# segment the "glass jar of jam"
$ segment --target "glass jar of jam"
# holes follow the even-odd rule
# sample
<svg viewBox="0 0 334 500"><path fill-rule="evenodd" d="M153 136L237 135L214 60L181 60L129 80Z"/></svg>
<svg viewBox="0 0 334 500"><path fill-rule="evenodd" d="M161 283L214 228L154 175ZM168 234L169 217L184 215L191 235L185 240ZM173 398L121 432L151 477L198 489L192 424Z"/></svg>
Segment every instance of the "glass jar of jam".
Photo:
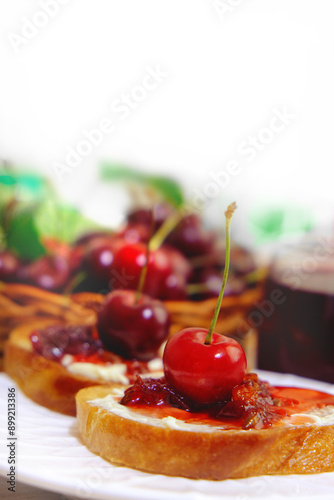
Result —
<svg viewBox="0 0 334 500"><path fill-rule="evenodd" d="M294 374L334 383L334 237L324 236L315 236L306 239L296 245L287 245L279 251L272 263L266 284L264 301L257 305L257 309L253 311L254 320L258 322L259 340L258 367L262 369Z"/></svg>

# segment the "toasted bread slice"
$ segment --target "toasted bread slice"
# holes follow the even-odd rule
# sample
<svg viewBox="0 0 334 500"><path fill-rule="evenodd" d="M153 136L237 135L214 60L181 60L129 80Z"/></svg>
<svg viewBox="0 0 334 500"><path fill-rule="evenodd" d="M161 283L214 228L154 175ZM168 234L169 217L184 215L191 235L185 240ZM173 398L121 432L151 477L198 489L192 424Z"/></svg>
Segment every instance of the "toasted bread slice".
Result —
<svg viewBox="0 0 334 500"><path fill-rule="evenodd" d="M30 398L37 403L59 413L76 416L75 395L80 389L98 384L104 385L110 388L117 387L124 388L124 385L130 383L126 377L122 383L113 382L103 376L102 369L100 377L99 372L85 375L85 370L70 371L70 367L44 357L33 351L32 344L30 340L31 333L35 330L39 330L51 325L64 324L51 319L38 319L25 325L20 326L13 330L5 345L4 370L12 379L16 381L21 390ZM122 358L118 357L117 363L122 363ZM158 377L161 372L157 371Z"/></svg>
<svg viewBox="0 0 334 500"><path fill-rule="evenodd" d="M74 294L70 296L61 295L43 290L32 286L19 283L5 283L0 281L0 370L3 370L2 361L5 342L13 329L21 325L25 325L29 323L34 323L40 318L41 320L49 318L57 322L61 321L76 324L85 324L90 325L96 323L96 312L104 300L104 295L85 292Z"/></svg>
<svg viewBox="0 0 334 500"><path fill-rule="evenodd" d="M190 423L184 414L186 422L182 418L182 411L178 418L167 416L164 409L159 418L159 410L151 407L134 409L119 404L119 391L101 387L92 387L79 391L76 397L78 427L83 443L93 452L112 463L154 473L198 479L222 480L229 478L242 478L261 475L300 474L334 472L334 396L320 397L321 403L316 399L315 392L300 388L300 396L313 401L316 414L324 416L292 414L271 427L263 429L224 428L224 423L195 421Z"/></svg>

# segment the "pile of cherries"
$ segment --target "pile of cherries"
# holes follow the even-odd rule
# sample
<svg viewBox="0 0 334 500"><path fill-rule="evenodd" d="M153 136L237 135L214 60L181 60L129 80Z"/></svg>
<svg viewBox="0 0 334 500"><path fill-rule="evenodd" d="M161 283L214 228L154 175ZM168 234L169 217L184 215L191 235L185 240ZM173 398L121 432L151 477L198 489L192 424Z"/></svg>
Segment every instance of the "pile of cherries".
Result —
<svg viewBox="0 0 334 500"><path fill-rule="evenodd" d="M174 209L168 204L161 204L154 208L154 224L152 228L152 209L137 209L130 212L124 226L114 233L93 232L85 234L70 246L60 242L46 242L47 254L31 262L20 260L9 250L0 250L0 281L26 283L52 292L77 291L85 291L105 293L118 289L126 289L137 290L142 269L146 262L147 243L155 233L174 213ZM151 251L149 259L143 292L148 295L161 300L201 300L211 297L218 296L222 281L221 272L224 266L224 251L215 232L205 229L200 215L190 214L182 218L170 232L159 247ZM243 276L255 269L251 254L237 246L232 249L232 268L226 294L240 294L247 286Z"/></svg>
<svg viewBox="0 0 334 500"><path fill-rule="evenodd" d="M90 250L85 256L88 263L97 252L101 266L107 264L101 274L101 278L111 269L128 273L134 277L126 289L115 289L108 294L98 313L97 328L99 340L93 338L89 329L70 327L52 327L32 334L31 339L35 352L52 359L61 358L65 353L76 354L78 349L87 351L87 356L98 349L101 341L105 348L128 359L147 361L153 358L168 335L169 329L169 314L163 302L148 295L147 290L166 294L166 282L170 276L180 274L185 281L189 271L188 252L213 251L214 237L199 227L197 218L191 217L189 223L192 229L196 228L193 238L201 243L184 249L185 240L180 237L189 230L185 221L181 221L181 229L167 238L177 243L180 248L165 245L150 253L148 243L140 240L130 242L126 240L126 228L122 236L118 234L101 241L100 235L80 242L89 245ZM236 206L233 202L226 211L226 248L224 274L216 306L209 329L195 327L183 329L169 338L164 349L163 358L164 377L159 380L137 378L135 384L127 390L120 404L131 405L171 405L188 411L205 407L215 408L215 417L242 417L245 429L274 418L277 413L270 410L274 404L265 386L252 377L245 378L247 363L245 354L240 344L233 339L214 332L226 286L230 260L230 224ZM147 227L148 214L144 211L129 215L129 227L142 237L143 231L136 228ZM160 220L156 219L156 224L161 224Z"/></svg>
<svg viewBox="0 0 334 500"><path fill-rule="evenodd" d="M134 384L126 390L120 404L128 406L150 407L169 406L192 412L203 412L207 415L216 419L231 419L244 429L271 427L273 423L286 415L284 408L279 408L281 401L273 398L269 385L259 380L256 374L246 374L247 362L245 354L240 344L233 339L219 334L214 331L221 306L228 275L230 258L230 226L232 217L236 209L236 204L232 203L225 212L226 222L226 254L224 274L221 288L211 323L208 329L195 327L183 329L169 338L164 348L163 361L164 377L158 380L150 378L143 380L139 375Z"/></svg>

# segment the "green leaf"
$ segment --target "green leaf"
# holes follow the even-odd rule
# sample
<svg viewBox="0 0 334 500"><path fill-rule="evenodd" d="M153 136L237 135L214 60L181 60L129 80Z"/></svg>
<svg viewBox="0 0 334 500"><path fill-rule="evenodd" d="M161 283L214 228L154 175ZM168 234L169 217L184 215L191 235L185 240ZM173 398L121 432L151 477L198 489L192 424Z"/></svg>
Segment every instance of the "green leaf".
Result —
<svg viewBox="0 0 334 500"><path fill-rule="evenodd" d="M313 226L312 214L306 209L296 206L280 206L266 205L261 203L251 210L249 220L251 232L255 238L257 244L272 242L282 237L308 232Z"/></svg>
<svg viewBox="0 0 334 500"><path fill-rule="evenodd" d="M51 199L43 202L37 208L35 216L35 223L39 233L42 238L48 237L69 243L73 242L78 236L87 231L101 228L99 225L82 215L76 208L66 205L58 204L60 203Z"/></svg>
<svg viewBox="0 0 334 500"><path fill-rule="evenodd" d="M46 187L46 181L41 175L33 173L26 172L22 173L12 172L4 172L0 174L0 184L7 186L14 186L19 189L33 193L36 195L42 195Z"/></svg>
<svg viewBox="0 0 334 500"><path fill-rule="evenodd" d="M163 195L163 196L168 202L177 207L180 207L184 202L182 189L176 182L171 179L166 177L156 176L150 176L148 178L150 185Z"/></svg>
<svg viewBox="0 0 334 500"><path fill-rule="evenodd" d="M12 186L12 185L16 184L16 181L13 176L5 174L1 174L3 175L0 175L0 183L8 186Z"/></svg>
<svg viewBox="0 0 334 500"><path fill-rule="evenodd" d="M145 188L150 188L154 190L168 202L177 207L180 207L183 203L183 193L179 184L174 180L168 177L160 175L155 175L142 173L134 169L121 165L107 163L103 163L101 167L101 179L115 182L119 182L131 183L135 182L142 185Z"/></svg>
<svg viewBox="0 0 334 500"><path fill-rule="evenodd" d="M17 211L11 220L7 232L6 238L8 247L16 252L19 257L33 260L45 254L46 251L40 240L34 219L34 208L28 208L28 209Z"/></svg>

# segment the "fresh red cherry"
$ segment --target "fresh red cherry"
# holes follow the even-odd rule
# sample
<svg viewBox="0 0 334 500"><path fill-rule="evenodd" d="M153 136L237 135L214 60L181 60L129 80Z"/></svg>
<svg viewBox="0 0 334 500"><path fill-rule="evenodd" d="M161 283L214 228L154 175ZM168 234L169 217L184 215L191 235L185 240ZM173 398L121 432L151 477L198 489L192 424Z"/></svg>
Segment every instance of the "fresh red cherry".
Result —
<svg viewBox="0 0 334 500"><path fill-rule="evenodd" d="M211 231L206 230L203 226L201 219L196 215L192 214L183 218L167 238L166 242L180 250L182 253L188 257L194 257L213 252L214 246L216 239L215 234Z"/></svg>
<svg viewBox="0 0 334 500"><path fill-rule="evenodd" d="M247 363L245 354L241 346L233 339L217 334L214 330L219 314L228 274L230 255L230 237L229 233L231 219L236 207L235 202L228 207L225 213L226 219L226 257L223 282L210 326L208 330L201 328L189 328L182 330L171 337L166 344L163 357L164 371L167 382L178 392L192 401L201 405L210 405L228 400L231 396L233 387L241 382L246 372Z"/></svg>
<svg viewBox="0 0 334 500"><path fill-rule="evenodd" d="M127 221L131 224L143 224L150 228L152 219L152 209L140 208L131 211L127 216ZM153 214L154 218L154 230L158 229L173 212L172 206L165 203L161 203L154 206Z"/></svg>
<svg viewBox="0 0 334 500"><path fill-rule="evenodd" d="M115 289L126 289L137 290L142 270L146 264L147 246L141 243L133 244L126 244L126 243L120 247L115 254L114 258L112 275L113 273L112 286ZM152 267L153 257L152 253L150 253L147 265L147 275ZM147 287L147 278L146 276L145 286L145 292Z"/></svg>
<svg viewBox="0 0 334 500"><path fill-rule="evenodd" d="M218 269L210 268L203 268L195 272L192 279L193 282L187 286L187 290L193 301L194 300L204 300L210 298L218 297L222 286L222 274ZM241 276L234 276L228 280L225 290L225 295L228 296L238 295L245 291L246 287L246 283Z"/></svg>
<svg viewBox="0 0 334 500"><path fill-rule="evenodd" d="M56 256L46 255L23 267L18 272L18 278L23 281L49 291L60 291L66 284L70 275L70 268L68 262L64 257Z"/></svg>
<svg viewBox="0 0 334 500"><path fill-rule="evenodd" d="M244 275L252 272L256 270L256 265L253 254L246 248L239 245L234 244L231 248L231 264L233 271L235 275ZM223 268L225 261L225 253L226 249L223 242L216 243L214 251L210 256L210 260L209 265L215 266L219 268ZM203 262L206 264L209 262Z"/></svg>
<svg viewBox="0 0 334 500"><path fill-rule="evenodd" d="M158 297L162 300L185 300L187 295L186 288L188 279L191 273L191 266L188 260L179 252L175 249L164 245L152 253L154 257L153 264L147 279L147 286L146 291L154 296ZM156 292L153 289L154 283Z"/></svg>
<svg viewBox="0 0 334 500"><path fill-rule="evenodd" d="M78 276L79 280L74 288L75 292L81 291L100 292L103 290L109 291L110 287L109 283L112 278L112 269L115 251L120 246L124 243L124 240L113 234L108 236L99 236L93 237L85 244L81 244L74 246L70 261L71 270L74 275L74 281Z"/></svg>
<svg viewBox="0 0 334 500"><path fill-rule="evenodd" d="M128 243L137 243L141 242L146 243L150 240L151 233L150 226L145 224L133 223L129 223L117 234L123 238Z"/></svg>
<svg viewBox="0 0 334 500"><path fill-rule="evenodd" d="M0 280L5 281L10 281L14 279L19 268L19 261L17 257L11 252L7 250L0 251Z"/></svg>
<svg viewBox="0 0 334 500"><path fill-rule="evenodd" d="M137 291L127 290L115 290L108 295L98 315L98 320L97 325L100 338L107 349L121 355L126 358L133 358L146 361L155 357L160 346L167 337L169 329L169 314L163 303L152 298L142 294L137 298Z"/></svg>
<svg viewBox="0 0 334 500"><path fill-rule="evenodd" d="M191 265L189 261L180 251L173 247L169 245L164 244L159 248L160 252L164 254L169 260L171 264L174 273L178 274L183 276L187 282L190 277L193 270Z"/></svg>
<svg viewBox="0 0 334 500"><path fill-rule="evenodd" d="M179 392L193 401L205 405L209 405L228 400L232 392L233 387L241 383L245 375L247 366L245 353L237 341L214 332L211 345L204 343L209 330L201 328L188 328L178 332L169 339L164 350L163 360L165 377L168 383Z"/></svg>
<svg viewBox="0 0 334 500"><path fill-rule="evenodd" d="M162 247L150 252L149 256L146 279L143 289L144 293L156 298L162 299L177 300L186 296L186 292L185 288L188 276L190 272L190 265L184 257L175 250L167 247ZM121 246L115 254L114 258L111 284L113 288L118 289L122 288L137 289L142 270L146 263L146 246L141 243L136 244L130 244Z"/></svg>
<svg viewBox="0 0 334 500"><path fill-rule="evenodd" d="M124 244L124 240L117 237L105 237L93 239L87 246L84 261L84 267L88 274L93 277L106 282L107 283L110 277L116 251Z"/></svg>
<svg viewBox="0 0 334 500"><path fill-rule="evenodd" d="M163 283L161 283L161 289L160 296L161 300L171 301L175 301L186 300L188 296L187 293L187 284L183 275L178 273L173 273L168 275Z"/></svg>
<svg viewBox="0 0 334 500"><path fill-rule="evenodd" d="M141 274L143 268L146 264L146 260L147 246L141 243L135 244L125 244L119 248L114 257L112 286L117 289L122 288L126 288L136 290L138 287ZM168 275L172 273L172 269L170 260L166 254L159 249L151 253L150 251L147 269L147 273L143 290L147 294L157 298L161 296L160 288Z"/></svg>

